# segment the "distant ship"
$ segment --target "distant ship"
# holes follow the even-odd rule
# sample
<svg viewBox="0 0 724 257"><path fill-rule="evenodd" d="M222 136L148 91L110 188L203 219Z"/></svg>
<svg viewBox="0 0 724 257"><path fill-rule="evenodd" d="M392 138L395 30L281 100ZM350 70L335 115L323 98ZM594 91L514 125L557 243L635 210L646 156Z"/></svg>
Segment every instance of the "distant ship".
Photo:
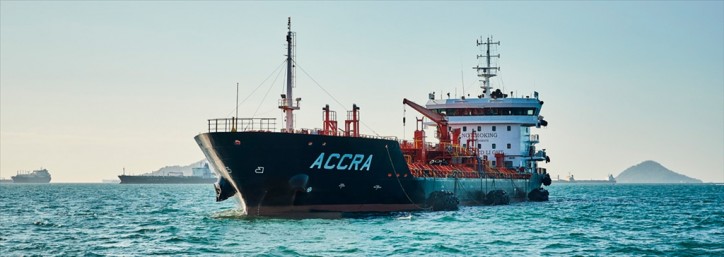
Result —
<svg viewBox="0 0 724 257"><path fill-rule="evenodd" d="M535 150L539 135L531 134L532 129L549 124L540 114L543 103L536 92L531 96L514 97L490 86L490 79L499 68L491 66L491 58L500 57L490 53L490 45L498 45L491 38L478 40L477 45L485 47L485 63L474 68L483 80L482 90L475 96L443 99L430 93L425 107L406 99L401 101L433 122L418 118L413 140L399 140L395 137L360 135L360 108L355 104L347 113L343 128L337 124L336 113L327 106L322 108L323 129L295 129L293 111L299 110L301 98L293 98L295 34L288 24L286 94L282 94L278 106L285 113L285 128L276 131L274 118L224 118L208 120L208 132L197 135L195 140L220 177L216 186L217 202L237 195L250 216L292 216L321 215L338 216L347 213L428 210L457 210L459 205L488 205L505 204L511 201L548 201L548 191L540 187L552 183L549 174L537 162L550 161L544 150ZM436 126L438 142L429 142L422 128L426 125Z"/></svg>
<svg viewBox="0 0 724 257"><path fill-rule="evenodd" d="M192 176L186 176L181 172L169 172L166 176L152 175L119 175L120 183L123 184L212 184L217 181L217 179L210 170L208 164L204 164L202 167L192 168Z"/></svg>
<svg viewBox="0 0 724 257"><path fill-rule="evenodd" d="M609 184L614 184L616 183L616 179L610 174L609 173L608 178L609 179L603 180L575 180L574 176L572 175L567 176L565 179L560 179L560 175L558 178L555 182L560 183L588 183Z"/></svg>
<svg viewBox="0 0 724 257"><path fill-rule="evenodd" d="M31 172L18 172L16 176L12 176L13 183L49 183L51 180L51 176L47 169L41 169L39 170L35 170Z"/></svg>

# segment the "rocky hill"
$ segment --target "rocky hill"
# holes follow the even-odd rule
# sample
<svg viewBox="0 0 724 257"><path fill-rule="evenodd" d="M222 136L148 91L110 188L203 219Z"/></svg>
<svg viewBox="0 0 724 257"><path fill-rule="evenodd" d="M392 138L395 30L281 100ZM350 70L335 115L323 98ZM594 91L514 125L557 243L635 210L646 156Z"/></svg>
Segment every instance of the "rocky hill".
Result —
<svg viewBox="0 0 724 257"><path fill-rule="evenodd" d="M666 168L657 162L649 160L628 168L619 174L616 178L617 183L702 183L701 180L693 178L677 173Z"/></svg>

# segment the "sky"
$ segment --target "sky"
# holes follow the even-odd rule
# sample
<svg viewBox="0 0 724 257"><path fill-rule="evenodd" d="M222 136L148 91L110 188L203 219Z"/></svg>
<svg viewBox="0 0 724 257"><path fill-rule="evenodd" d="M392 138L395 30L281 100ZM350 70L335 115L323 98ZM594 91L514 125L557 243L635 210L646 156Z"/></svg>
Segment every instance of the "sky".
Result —
<svg viewBox="0 0 724 257"><path fill-rule="evenodd" d="M321 108L328 103L341 120L354 103L361 107L362 133L411 138L416 114L410 107L404 114L403 97L425 104L429 92L480 93L473 67L477 65L475 39L491 36L500 42L499 76L492 80L493 86L525 96L537 91L545 103L541 112L550 126L535 130L552 161L543 165L554 175L575 174L577 179L601 179L646 160L655 160L671 170L709 182L724 182L724 1L471 2L446 2L424 1L379 2L91 1L4 1L0 1L0 176L8 178L21 170L48 168L55 182L95 182L116 177L125 168L128 173L144 173L171 165L186 165L204 158L192 137L206 131L207 119L234 116L236 83L240 92L239 117L277 117L277 129L283 126L282 112L275 106L283 87L287 17L292 17L292 30L297 33L297 71L295 97L302 97L301 111L296 112L297 128L321 128ZM408 124L402 125L402 117L407 116Z"/></svg>

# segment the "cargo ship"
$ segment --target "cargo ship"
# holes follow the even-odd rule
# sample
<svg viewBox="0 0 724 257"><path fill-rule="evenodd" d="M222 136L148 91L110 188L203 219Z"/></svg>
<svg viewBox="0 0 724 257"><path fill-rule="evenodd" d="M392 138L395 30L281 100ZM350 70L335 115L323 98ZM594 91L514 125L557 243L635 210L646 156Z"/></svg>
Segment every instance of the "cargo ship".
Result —
<svg viewBox="0 0 724 257"><path fill-rule="evenodd" d="M613 176L612 174L609 174L606 180L576 180L573 175L569 175L564 179L560 179L559 175L555 181L557 183L561 183L582 184L616 184L616 180Z"/></svg>
<svg viewBox="0 0 724 257"><path fill-rule="evenodd" d="M124 174L117 176L120 180L120 184L211 184L218 181L217 179L210 170L208 164L203 164L203 166L192 168L192 176L187 176L182 173L184 172L169 172L165 175L126 175L124 170Z"/></svg>
<svg viewBox="0 0 724 257"><path fill-rule="evenodd" d="M442 99L430 93L425 107L406 99L401 102L420 113L424 117L417 119L413 140L360 134L360 107L355 104L348 110L343 129L336 120L336 113L327 105L322 107L322 129L298 129L294 127L294 111L299 111L301 98L293 98L295 42L296 33L292 31L289 20L286 38L286 94L282 94L278 106L284 114L284 128L276 130L276 118L222 118L207 120L208 131L195 136L195 140L220 178L215 185L217 202L236 196L246 215L298 217L316 216L335 217L358 213L456 210L462 205L487 205L506 204L512 201L548 201L548 191L541 186L551 184L551 179L545 168L538 166L538 162L551 160L544 151L534 149L540 139L530 131L548 124L539 113L543 104L538 95L515 98L491 87L490 80L499 68L491 66L491 59L499 56L490 54L490 46L500 43L480 38L476 44L486 51L475 68L482 83L479 96ZM437 142L428 142L423 126L435 125Z"/></svg>
<svg viewBox="0 0 724 257"><path fill-rule="evenodd" d="M41 169L30 172L18 172L16 176L11 176L13 183L49 183L51 180L51 176L47 169Z"/></svg>

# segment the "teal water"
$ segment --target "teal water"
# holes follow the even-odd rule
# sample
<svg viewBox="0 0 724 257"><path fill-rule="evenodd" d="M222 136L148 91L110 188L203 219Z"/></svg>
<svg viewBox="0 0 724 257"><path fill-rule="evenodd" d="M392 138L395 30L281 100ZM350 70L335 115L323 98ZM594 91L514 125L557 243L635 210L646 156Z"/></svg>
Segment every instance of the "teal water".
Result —
<svg viewBox="0 0 724 257"><path fill-rule="evenodd" d="M484 207L465 207L455 212L426 212L331 220L317 219L295 220L255 218L251 219L238 216L235 201L215 203L212 185L127 185L105 184L60 184L26 185L2 184L0 188L0 255L19 256L144 256L148 255L279 256L482 256L492 255L513 256L531 255L656 256L724 256L724 185L554 185L548 188L551 193L550 201L541 203L518 203L506 206Z"/></svg>

